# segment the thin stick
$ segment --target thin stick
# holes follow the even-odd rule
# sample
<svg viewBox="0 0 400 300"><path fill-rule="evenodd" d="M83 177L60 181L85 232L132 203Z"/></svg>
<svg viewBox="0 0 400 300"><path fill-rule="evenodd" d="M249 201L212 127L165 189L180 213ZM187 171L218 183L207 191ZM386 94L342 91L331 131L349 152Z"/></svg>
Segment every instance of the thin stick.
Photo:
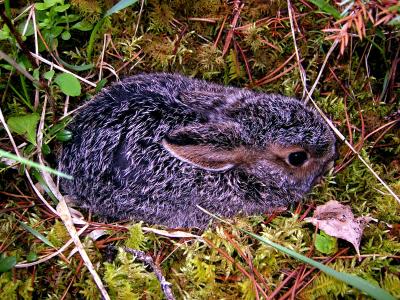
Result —
<svg viewBox="0 0 400 300"><path fill-rule="evenodd" d="M34 36L35 54L39 56L38 30L36 22L35 6L33 4L31 10L30 15L32 16L32 20L34 31ZM39 105L39 90L36 86L35 90L34 105L36 111ZM40 60L36 59L37 64L39 65L39 61Z"/></svg>
<svg viewBox="0 0 400 300"><path fill-rule="evenodd" d="M144 263L146 264L152 269L158 280L160 282L161 288L167 300L175 300L175 298L172 292L171 287L171 283L167 281L166 280L162 273L160 269L155 263L152 257L148 255L142 251L129 248L126 247L124 248L125 252L129 253L135 256L135 259L139 260Z"/></svg>
<svg viewBox="0 0 400 300"><path fill-rule="evenodd" d="M26 175L31 186L39 198L52 213L58 216L59 215L57 211L48 203L36 187L32 180L32 179L27 169L25 167L25 175ZM0 121L5 129L16 154L18 157L22 158L16 144L5 120L1 108L0 109Z"/></svg>
<svg viewBox="0 0 400 300"><path fill-rule="evenodd" d="M134 36L135 38L139 27L142 14L143 11L144 1L145 0L141 0L141 5L138 17L138 19L134 34Z"/></svg>
<svg viewBox="0 0 400 300"><path fill-rule="evenodd" d="M35 68L39 66L37 63L33 58L28 48L22 40L22 39L19 33L16 29L11 21L6 15L4 11L0 5L0 14L2 19L7 26L14 37L17 43L21 49L22 51L27 57L30 62Z"/></svg>
<svg viewBox="0 0 400 300"><path fill-rule="evenodd" d="M240 7L235 7L234 10L234 15L233 19L231 23L231 28L228 32L223 49L222 54L222 56L225 56L229 48L231 42L234 35L234 30L239 19L241 11L244 6L244 2Z"/></svg>
<svg viewBox="0 0 400 300"><path fill-rule="evenodd" d="M316 109L334 132L339 138L342 141L349 147L354 154L356 154L359 159L378 180L400 205L400 200L399 196L394 193L393 191L380 177L372 168L362 157L359 153L347 140L343 135L335 126L324 113L318 106L316 102L312 99L311 94L308 94L308 97Z"/></svg>
<svg viewBox="0 0 400 300"><path fill-rule="evenodd" d="M103 68L104 56L106 49L108 45L108 35L106 34L104 34L103 39L103 45L102 50L100 56L100 60L99 67L100 65L99 72L98 81L100 82L102 78Z"/></svg>
<svg viewBox="0 0 400 300"><path fill-rule="evenodd" d="M42 84L40 82L33 78L33 76L19 65L19 64L10 57L7 54L0 50L0 59L3 59L12 66L19 72L31 81L36 84L40 86L42 86Z"/></svg>
<svg viewBox="0 0 400 300"><path fill-rule="evenodd" d="M216 245L206 238L203 237L203 239L208 245L214 249L221 255L230 262L238 268L249 280L253 282L258 290L263 294L264 298L268 297L266 293L261 287L258 283L257 281L253 281L252 278L253 277L246 269L223 250L217 247ZM229 222L225 221L214 215L211 215L214 217L218 220L222 220L225 224L230 224ZM199 206L197 204L197 207L203 211L207 211Z"/></svg>
<svg viewBox="0 0 400 300"><path fill-rule="evenodd" d="M64 72L72 75L83 82L84 82L87 84L93 86L91 87L96 87L96 84L84 78L69 71L62 67L56 65L50 61L34 53L30 52L32 56L45 63L49 65L49 66L53 66L54 68Z"/></svg>
<svg viewBox="0 0 400 300"><path fill-rule="evenodd" d="M91 274L93 279L97 286L104 300L110 300L110 296L108 294L100 277L96 271L90 259L81 242L76 229L73 222L71 214L64 198L59 191L49 173L43 170L41 173L44 180L51 191L54 195L59 201L58 209L59 211L59 215L65 226L69 234L73 240L78 251L85 265ZM42 112L41 119L39 123L37 134L37 138L38 158L40 164L44 165L44 159L42 154L41 149L43 138L43 134L44 124L46 109L47 99L47 95L45 95Z"/></svg>
<svg viewBox="0 0 400 300"><path fill-rule="evenodd" d="M259 81L257 81L255 85L258 86L263 85L267 83L271 82L279 78L288 73L294 68L297 66L294 64L288 68L277 75L271 78L265 80Z"/></svg>
<svg viewBox="0 0 400 300"><path fill-rule="evenodd" d="M217 45L221 37L225 24L225 23L227 19L227 14L224 18L221 26L216 39L214 43L214 47L217 47Z"/></svg>
<svg viewBox="0 0 400 300"><path fill-rule="evenodd" d="M335 126L318 106L316 102L312 99L312 95L321 76L329 57L333 51L336 47L339 41L337 37L329 50L325 59L322 65L319 73L316 80L313 85L310 91L306 91L307 95L305 102L306 103L310 100L316 109L329 126L339 138L342 141L349 147L354 154L356 154L359 159L378 180L400 205L400 200L399 196L394 193L393 191L380 177L372 168L362 157L359 153L347 140L344 136Z"/></svg>
<svg viewBox="0 0 400 300"><path fill-rule="evenodd" d="M73 243L73 239L72 238L66 242L61 248L54 252L50 254L45 256L38 260L34 262L29 263L21 262L14 266L17 268L25 268L40 264L41 263L45 262L56 256L60 255L63 252ZM79 237L89 226L89 224L87 224L79 230L77 234Z"/></svg>
<svg viewBox="0 0 400 300"><path fill-rule="evenodd" d="M312 95L319 81L323 71L329 58L333 51L336 47L338 43L338 39L336 39L329 50L319 72L317 77L313 85L307 95L306 99L303 101L306 103L311 99L311 95ZM313 103L315 102L312 99Z"/></svg>
<svg viewBox="0 0 400 300"><path fill-rule="evenodd" d="M68 112L69 102L69 97L67 94L66 99L64 103L64 109L63 116L67 116Z"/></svg>
<svg viewBox="0 0 400 300"><path fill-rule="evenodd" d="M285 67L295 55L295 53L293 53L287 60L278 67L276 68L271 72L262 78L256 81L256 84L260 84L265 80L266 80L270 78L275 74Z"/></svg>
<svg viewBox="0 0 400 300"><path fill-rule="evenodd" d="M303 85L303 99L306 92L307 93L306 73L301 63L300 55L298 49L297 45L295 32L294 27L294 22L292 12L292 6L290 0L287 0L288 9L292 35L294 44L297 61L299 68L300 77Z"/></svg>

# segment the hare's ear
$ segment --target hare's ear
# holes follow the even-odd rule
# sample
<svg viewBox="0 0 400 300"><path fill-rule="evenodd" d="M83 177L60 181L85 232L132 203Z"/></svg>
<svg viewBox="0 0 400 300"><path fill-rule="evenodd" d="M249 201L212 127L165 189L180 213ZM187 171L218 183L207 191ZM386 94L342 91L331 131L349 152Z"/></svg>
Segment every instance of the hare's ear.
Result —
<svg viewBox="0 0 400 300"><path fill-rule="evenodd" d="M202 169L214 171L224 171L232 168L240 162L244 152L242 147L232 147L225 145L221 147L220 143L224 141L220 139L224 132L222 130L227 128L210 128L210 126L203 127L186 127L176 130L162 140L162 144L167 151L180 160L191 164Z"/></svg>

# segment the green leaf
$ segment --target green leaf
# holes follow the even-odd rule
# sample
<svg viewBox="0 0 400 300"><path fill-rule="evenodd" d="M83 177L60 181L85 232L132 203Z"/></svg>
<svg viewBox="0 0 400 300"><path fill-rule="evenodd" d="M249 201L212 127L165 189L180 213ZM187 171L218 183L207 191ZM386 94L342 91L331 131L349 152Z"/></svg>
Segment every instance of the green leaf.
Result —
<svg viewBox="0 0 400 300"><path fill-rule="evenodd" d="M58 3L59 3L63 4L63 0L44 0L44 3L49 7L51 7Z"/></svg>
<svg viewBox="0 0 400 300"><path fill-rule="evenodd" d="M29 114L20 116L14 116L9 118L7 122L8 125L11 131L21 135L24 135L29 142L35 145L36 145L36 129L38 122L40 118L39 114L35 113L31 113L33 114Z"/></svg>
<svg viewBox="0 0 400 300"><path fill-rule="evenodd" d="M107 83L107 79L104 78L98 82L96 86L95 92L98 93L105 85Z"/></svg>
<svg viewBox="0 0 400 300"><path fill-rule="evenodd" d="M54 26L56 27L52 27L48 34L44 36L50 39L52 39L59 36L64 30L64 27L60 26Z"/></svg>
<svg viewBox="0 0 400 300"><path fill-rule="evenodd" d="M11 65L7 64L0 64L0 68L1 67L9 71L13 70L13 67Z"/></svg>
<svg viewBox="0 0 400 300"><path fill-rule="evenodd" d="M388 22L388 25L393 26L395 26L400 25L400 15L397 16L392 19L392 20Z"/></svg>
<svg viewBox="0 0 400 300"><path fill-rule="evenodd" d="M81 93L81 87L80 83L78 79L72 75L68 73L64 73L57 75L55 79L55 82L60 88L63 93L69 96L79 96Z"/></svg>
<svg viewBox="0 0 400 300"><path fill-rule="evenodd" d="M45 4L47 3L36 3L35 5L35 9L39 11L45 10L49 7Z"/></svg>
<svg viewBox="0 0 400 300"><path fill-rule="evenodd" d="M69 123L71 119L67 117L68 118L61 119L59 123L55 124L49 128L46 134L48 137L54 135L61 130L65 128L68 123Z"/></svg>
<svg viewBox="0 0 400 300"><path fill-rule="evenodd" d="M79 15L69 14L68 15L60 16L57 20L56 24L67 23L71 23L76 21L80 19L81 17Z"/></svg>
<svg viewBox="0 0 400 300"><path fill-rule="evenodd" d="M10 31L8 26L7 25L3 25L3 27L0 31L0 40L4 40L9 38L10 36Z"/></svg>
<svg viewBox="0 0 400 300"><path fill-rule="evenodd" d="M104 18L103 18L99 20L94 27L91 33L87 47L87 58L90 62L91 60L91 58L95 41L97 37L97 33L99 30L103 25L106 19Z"/></svg>
<svg viewBox="0 0 400 300"><path fill-rule="evenodd" d="M89 70L93 68L94 66L94 64L85 64L78 66L70 64L64 61L60 58L58 58L59 62L64 66L65 66L69 69L79 72Z"/></svg>
<svg viewBox="0 0 400 300"><path fill-rule="evenodd" d="M122 0L120 1L112 7L105 13L104 17L110 16L110 15L115 13L131 5L132 5L139 1L137 0Z"/></svg>
<svg viewBox="0 0 400 300"><path fill-rule="evenodd" d="M22 157L19 157L13 154L8 152L1 149L0 150L0 157L4 157L18 162L22 164L30 166L35 168L44 170L48 172L64 178L71 179L73 179L73 177L48 167L29 160Z"/></svg>
<svg viewBox="0 0 400 300"><path fill-rule="evenodd" d="M321 229L321 234L317 234L315 242L315 248L320 252L328 255L333 254L337 252L337 239L334 237L328 235L323 231Z"/></svg>
<svg viewBox="0 0 400 300"><path fill-rule="evenodd" d="M28 262L32 262L37 260L38 258L37 253L36 253L32 251L30 251L27 256L26 258Z"/></svg>
<svg viewBox="0 0 400 300"><path fill-rule="evenodd" d="M41 148L43 154L45 155L49 155L51 153L51 149L50 148L47 144L43 144L42 146L42 150Z"/></svg>
<svg viewBox="0 0 400 300"><path fill-rule="evenodd" d="M133 225L129 227L129 236L127 240L125 242L126 247L139 250L140 249L145 245L145 236L142 229L142 222Z"/></svg>
<svg viewBox="0 0 400 300"><path fill-rule="evenodd" d="M43 76L46 80L51 80L53 77L55 73L55 72L54 70L50 70L46 72L45 72Z"/></svg>
<svg viewBox="0 0 400 300"><path fill-rule="evenodd" d="M62 39L65 40L69 40L71 37L71 35L69 31L64 31L61 36Z"/></svg>
<svg viewBox="0 0 400 300"><path fill-rule="evenodd" d="M57 12L63 12L67 10L70 6L70 4L65 4L63 5L57 6L53 9Z"/></svg>
<svg viewBox="0 0 400 300"><path fill-rule="evenodd" d="M11 256L9 257L2 257L0 260L0 273L6 272L13 268L16 264L16 258L15 256Z"/></svg>
<svg viewBox="0 0 400 300"><path fill-rule="evenodd" d="M32 36L34 33L34 28L32 20L29 20L29 21L28 25L25 20L25 22L21 22L19 23L17 28L19 33L22 35L22 34L26 26L26 30L24 35L25 37L30 36Z"/></svg>
<svg viewBox="0 0 400 300"><path fill-rule="evenodd" d="M334 7L324 0L310 0L310 2L317 6L321 11L327 13L327 14L332 16L337 20L341 19L341 15L339 11Z"/></svg>
<svg viewBox="0 0 400 300"><path fill-rule="evenodd" d="M93 24L85 20L78 22L74 24L71 28L72 29L74 29L82 31L89 31L93 28Z"/></svg>
<svg viewBox="0 0 400 300"><path fill-rule="evenodd" d="M63 130L59 131L56 135L56 139L59 141L64 142L68 141L72 139L72 132L68 130Z"/></svg>
<svg viewBox="0 0 400 300"><path fill-rule="evenodd" d="M350 274L339 272L327 266L307 257L287 248L276 243L270 240L243 229L239 229L243 232L249 235L263 243L272 247L298 260L308 264L335 278L336 279L346 283L364 292L370 296L376 299L383 300L395 300L395 298L387 292L378 286L374 285L363 279L357 276Z"/></svg>
<svg viewBox="0 0 400 300"><path fill-rule="evenodd" d="M32 234L46 244L51 247L55 248L53 244L44 236L40 233L28 225L20 221L19 220L20 225L26 230Z"/></svg>
<svg viewBox="0 0 400 300"><path fill-rule="evenodd" d="M43 188L45 191L54 202L54 203L58 203L58 199L57 198L50 189L45 181L39 171L33 169L32 174L34 177Z"/></svg>
<svg viewBox="0 0 400 300"><path fill-rule="evenodd" d="M40 77L40 75L39 68L35 68L33 71L33 74L32 75L35 80L39 81Z"/></svg>
<svg viewBox="0 0 400 300"><path fill-rule="evenodd" d="M23 155L25 156L29 156L35 151L36 147L35 145L31 144L27 145L23 150Z"/></svg>
<svg viewBox="0 0 400 300"><path fill-rule="evenodd" d="M239 60L236 54L236 52L231 49L228 56L229 74L229 79L231 80L239 78L243 78L245 75L244 69Z"/></svg>

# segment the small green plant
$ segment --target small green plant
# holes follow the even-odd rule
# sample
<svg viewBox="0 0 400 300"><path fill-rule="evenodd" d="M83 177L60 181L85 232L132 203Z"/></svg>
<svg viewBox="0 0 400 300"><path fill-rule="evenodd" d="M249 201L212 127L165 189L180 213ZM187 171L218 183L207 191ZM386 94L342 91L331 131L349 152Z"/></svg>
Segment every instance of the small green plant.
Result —
<svg viewBox="0 0 400 300"><path fill-rule="evenodd" d="M92 25L88 21L82 20L81 16L70 12L71 4L65 4L65 0L46 0L43 2L35 3L36 17L38 26L41 31L45 43L39 39L39 51L41 52L45 50L47 45L51 51L57 48L59 43L60 38L65 41L71 40L71 31L73 30L88 31L92 29ZM34 32L34 27L32 21L30 21L26 31L24 32L26 24L23 22L20 23L19 28L21 33L24 33L24 36L32 36Z"/></svg>

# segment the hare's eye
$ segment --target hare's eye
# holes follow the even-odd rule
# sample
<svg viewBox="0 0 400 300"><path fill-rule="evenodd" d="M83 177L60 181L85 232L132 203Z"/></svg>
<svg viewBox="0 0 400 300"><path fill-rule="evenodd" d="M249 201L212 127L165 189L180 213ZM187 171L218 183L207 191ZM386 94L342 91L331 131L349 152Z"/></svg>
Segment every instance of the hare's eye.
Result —
<svg viewBox="0 0 400 300"><path fill-rule="evenodd" d="M291 166L299 167L305 163L307 161L308 157L307 153L304 151L296 151L298 152L293 152L289 154L288 159L289 164L293 165Z"/></svg>

